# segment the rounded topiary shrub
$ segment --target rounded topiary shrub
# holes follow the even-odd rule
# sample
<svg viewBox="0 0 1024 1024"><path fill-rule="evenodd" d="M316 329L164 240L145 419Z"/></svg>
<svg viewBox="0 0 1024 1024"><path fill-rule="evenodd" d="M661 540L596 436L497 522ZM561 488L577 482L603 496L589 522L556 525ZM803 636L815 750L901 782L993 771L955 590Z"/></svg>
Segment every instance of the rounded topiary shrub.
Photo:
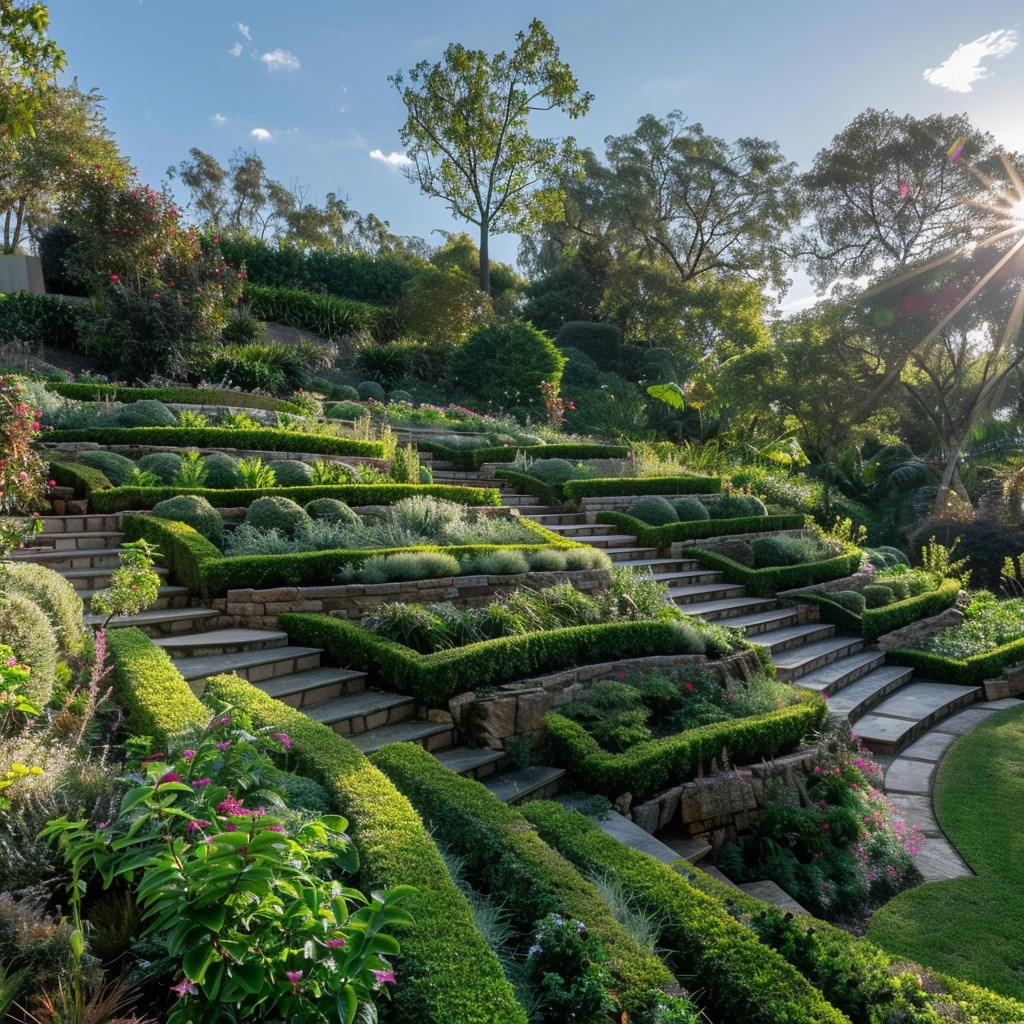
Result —
<svg viewBox="0 0 1024 1024"><path fill-rule="evenodd" d="M754 555L754 564L758 568L799 565L807 561L808 549L807 543L799 538L781 535L758 538L750 542Z"/></svg>
<svg viewBox="0 0 1024 1024"><path fill-rule="evenodd" d="M528 474L549 484L561 484L580 475L575 465L567 460L558 458L538 459L529 467Z"/></svg>
<svg viewBox="0 0 1024 1024"><path fill-rule="evenodd" d="M884 584L892 591L895 601L901 601L910 597L910 590L909 585L906 581L899 579L885 579Z"/></svg>
<svg viewBox="0 0 1024 1024"><path fill-rule="evenodd" d="M325 415L331 419L356 420L367 416L368 412L367 408L356 400L333 403L325 411Z"/></svg>
<svg viewBox="0 0 1024 1024"><path fill-rule="evenodd" d="M672 504L665 497L654 495L640 497L633 501L626 510L628 515L650 525L657 526L666 525L680 520Z"/></svg>
<svg viewBox="0 0 1024 1024"><path fill-rule="evenodd" d="M418 470L419 482L422 484L428 484L433 483L433 476L432 469L427 466L421 465Z"/></svg>
<svg viewBox="0 0 1024 1024"><path fill-rule="evenodd" d="M83 451L79 454L78 459L81 464L100 470L114 486L122 486L127 484L136 466L134 461L116 453L106 450L99 449Z"/></svg>
<svg viewBox="0 0 1024 1024"><path fill-rule="evenodd" d="M484 327L474 332L454 354L450 371L460 392L476 403L485 407L507 409L518 407L530 410L535 419L542 417L545 410L545 397L541 384L546 382L558 389L565 361L561 353L548 337L528 324L513 322Z"/></svg>
<svg viewBox="0 0 1024 1024"><path fill-rule="evenodd" d="M266 465L275 472L276 485L282 487L305 486L310 483L312 476L312 470L309 464L297 459L272 460Z"/></svg>
<svg viewBox="0 0 1024 1024"><path fill-rule="evenodd" d="M719 540L709 549L720 556L728 558L748 568L753 568L755 563L754 551L750 543L739 539Z"/></svg>
<svg viewBox="0 0 1024 1024"><path fill-rule="evenodd" d="M525 553L530 570L536 572L564 571L566 567L566 552L560 549L552 548L545 548L537 550L527 551Z"/></svg>
<svg viewBox="0 0 1024 1024"><path fill-rule="evenodd" d="M358 390L353 386L345 384L339 384L331 387L329 396L331 400L338 401L349 401L356 402L359 398Z"/></svg>
<svg viewBox="0 0 1024 1024"><path fill-rule="evenodd" d="M220 512L204 497L196 495L180 495L155 504L150 514L157 518L185 523L208 540L219 546L223 540L224 524Z"/></svg>
<svg viewBox="0 0 1024 1024"><path fill-rule="evenodd" d="M286 537L292 538L306 527L310 518L302 507L289 498L278 496L271 496L257 499L249 506L244 522L252 528L262 530L276 530Z"/></svg>
<svg viewBox="0 0 1024 1024"><path fill-rule="evenodd" d="M37 703L45 705L52 695L55 682L59 647L56 633L45 612L30 598L19 593L10 592L0 594L0 642L9 646L19 661L31 669L25 688L27 695Z"/></svg>
<svg viewBox="0 0 1024 1024"><path fill-rule="evenodd" d="M413 396L405 390L398 389L392 391L387 394L387 400L390 402L402 402L410 404L414 404Z"/></svg>
<svg viewBox="0 0 1024 1024"><path fill-rule="evenodd" d="M707 508L699 499L691 497L682 497L670 502L680 521L684 522L709 520L710 516Z"/></svg>
<svg viewBox="0 0 1024 1024"><path fill-rule="evenodd" d="M711 519L728 519L767 516L767 511L763 503L756 496L739 494L729 494L721 497L710 506L708 510Z"/></svg>
<svg viewBox="0 0 1024 1024"><path fill-rule="evenodd" d="M386 393L384 387L375 381L363 381L358 384L356 389L359 399L363 401L371 400L382 403L385 401Z"/></svg>
<svg viewBox="0 0 1024 1024"><path fill-rule="evenodd" d="M832 593L828 595L830 600L854 614L860 616L862 615L867 605L866 599L861 592L854 590L843 590Z"/></svg>
<svg viewBox="0 0 1024 1024"><path fill-rule="evenodd" d="M151 427L174 426L178 423L175 416L163 403L156 400L142 400L123 406L118 412L118 425L122 427Z"/></svg>
<svg viewBox="0 0 1024 1024"><path fill-rule="evenodd" d="M9 561L4 565L11 591L31 599L44 613L53 628L57 642L59 656L65 660L80 654L88 636L83 622L84 608L83 601L71 582L59 573L45 566L29 562Z"/></svg>
<svg viewBox="0 0 1024 1024"><path fill-rule="evenodd" d="M886 606L895 602L895 596L891 588L883 584L870 584L862 587L862 593L866 603L866 608L878 608Z"/></svg>
<svg viewBox="0 0 1024 1024"><path fill-rule="evenodd" d="M241 480L237 461L223 452L215 451L206 455L204 466L207 472L207 478L205 486L218 489L226 489L239 487Z"/></svg>
<svg viewBox="0 0 1024 1024"><path fill-rule="evenodd" d="M311 501L304 506L306 513L313 519L322 520L332 523L355 526L362 525L359 517L345 502L331 498L319 498Z"/></svg>
<svg viewBox="0 0 1024 1024"><path fill-rule="evenodd" d="M388 579L394 581L413 581L457 576L460 572L459 562L454 556L441 552L401 552L391 555L385 556L385 566Z"/></svg>
<svg viewBox="0 0 1024 1024"><path fill-rule="evenodd" d="M895 565L909 565L909 559L905 553L894 547L884 545L873 548L864 548L864 554L868 562L876 568L888 568Z"/></svg>
<svg viewBox="0 0 1024 1024"><path fill-rule="evenodd" d="M139 470L147 470L155 474L160 480L162 484L170 485L175 477L181 470L182 460L180 455L174 452L154 452L141 457L137 463Z"/></svg>

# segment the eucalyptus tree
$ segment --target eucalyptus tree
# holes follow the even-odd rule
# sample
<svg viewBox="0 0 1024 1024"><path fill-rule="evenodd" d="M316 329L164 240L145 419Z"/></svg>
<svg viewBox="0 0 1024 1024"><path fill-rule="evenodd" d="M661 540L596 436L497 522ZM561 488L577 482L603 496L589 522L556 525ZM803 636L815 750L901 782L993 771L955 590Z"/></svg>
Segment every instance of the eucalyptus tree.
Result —
<svg viewBox="0 0 1024 1024"><path fill-rule="evenodd" d="M541 21L534 19L526 32L517 32L515 50L491 55L455 43L448 45L440 62L422 61L408 72L408 81L401 71L389 77L406 107L407 116L400 133L410 161L405 174L427 195L445 200L454 216L476 226L479 233L479 277L481 289L489 294L489 240L491 233L520 232L559 213L565 196L559 180L576 163L574 140L533 136L529 125L531 114L558 109L574 119L587 114L593 94L581 92L570 66L561 60L559 48Z"/></svg>

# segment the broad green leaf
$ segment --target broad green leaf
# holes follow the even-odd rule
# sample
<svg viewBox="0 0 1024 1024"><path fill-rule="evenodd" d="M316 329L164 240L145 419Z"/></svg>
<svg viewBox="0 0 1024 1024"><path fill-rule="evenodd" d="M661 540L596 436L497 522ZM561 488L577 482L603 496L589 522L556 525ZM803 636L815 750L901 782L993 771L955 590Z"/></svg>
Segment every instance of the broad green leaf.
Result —
<svg viewBox="0 0 1024 1024"><path fill-rule="evenodd" d="M678 410L684 409L685 403L685 396L683 390L675 383L664 383L647 386L647 393L652 397L661 401Z"/></svg>

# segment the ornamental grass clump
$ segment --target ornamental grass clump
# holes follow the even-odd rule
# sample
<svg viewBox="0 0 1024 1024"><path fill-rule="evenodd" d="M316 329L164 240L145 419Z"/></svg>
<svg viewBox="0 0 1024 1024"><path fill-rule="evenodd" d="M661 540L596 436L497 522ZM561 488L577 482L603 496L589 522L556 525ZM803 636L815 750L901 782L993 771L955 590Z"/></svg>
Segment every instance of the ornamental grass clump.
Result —
<svg viewBox="0 0 1024 1024"><path fill-rule="evenodd" d="M165 954L157 968L165 971L162 989L172 997L164 1018L170 1024L215 1024L223 1019L321 1021L335 1019L347 1024L374 1018L373 1005L396 980L389 958L400 951L392 932L411 920L398 904L413 890L405 885L367 897L345 883L358 864L344 818L331 814L295 820L270 803L271 753L286 754L291 742L287 734L256 734L244 717L227 711L214 718L207 729L166 755L139 741L130 749L129 787L117 815L99 829L83 820L58 819L44 828L44 836L59 846L72 869L71 903L77 919L90 881L98 881L104 890L127 885L141 910L140 936L156 943ZM266 803L256 803L249 795L258 790Z"/></svg>

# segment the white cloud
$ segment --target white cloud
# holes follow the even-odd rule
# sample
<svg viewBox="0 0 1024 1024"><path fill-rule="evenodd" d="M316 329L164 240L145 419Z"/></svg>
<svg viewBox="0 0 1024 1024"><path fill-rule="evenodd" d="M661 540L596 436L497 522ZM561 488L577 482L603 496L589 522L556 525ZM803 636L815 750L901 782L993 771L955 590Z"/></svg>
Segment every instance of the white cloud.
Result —
<svg viewBox="0 0 1024 1024"><path fill-rule="evenodd" d="M251 41L251 35L249 26L242 23L237 23L236 27L240 34L246 39Z"/></svg>
<svg viewBox="0 0 1024 1024"><path fill-rule="evenodd" d="M927 82L955 92L971 92L971 82L987 77L988 71L982 64L986 59L1004 57L1017 47L1017 34L1015 30L999 29L971 42L959 45L950 57L936 68L925 69L923 76Z"/></svg>
<svg viewBox="0 0 1024 1024"><path fill-rule="evenodd" d="M261 142L273 140L270 132L263 128L253 128L250 133L251 137Z"/></svg>
<svg viewBox="0 0 1024 1024"><path fill-rule="evenodd" d="M408 165L412 163L411 159L403 153L395 152L386 155L379 149L374 149L368 155L373 159L379 161L391 168L396 169Z"/></svg>
<svg viewBox="0 0 1024 1024"><path fill-rule="evenodd" d="M269 72L281 70L298 70L301 66L299 60L289 51L278 48L272 51L263 54L260 59L265 63Z"/></svg>
<svg viewBox="0 0 1024 1024"><path fill-rule="evenodd" d="M236 42L232 48L228 51L230 55L237 58L242 54L243 50L242 44L240 42Z"/></svg>
<svg viewBox="0 0 1024 1024"><path fill-rule="evenodd" d="M218 125L222 125L228 122L228 118L220 113L216 113L209 119L214 123Z"/></svg>

